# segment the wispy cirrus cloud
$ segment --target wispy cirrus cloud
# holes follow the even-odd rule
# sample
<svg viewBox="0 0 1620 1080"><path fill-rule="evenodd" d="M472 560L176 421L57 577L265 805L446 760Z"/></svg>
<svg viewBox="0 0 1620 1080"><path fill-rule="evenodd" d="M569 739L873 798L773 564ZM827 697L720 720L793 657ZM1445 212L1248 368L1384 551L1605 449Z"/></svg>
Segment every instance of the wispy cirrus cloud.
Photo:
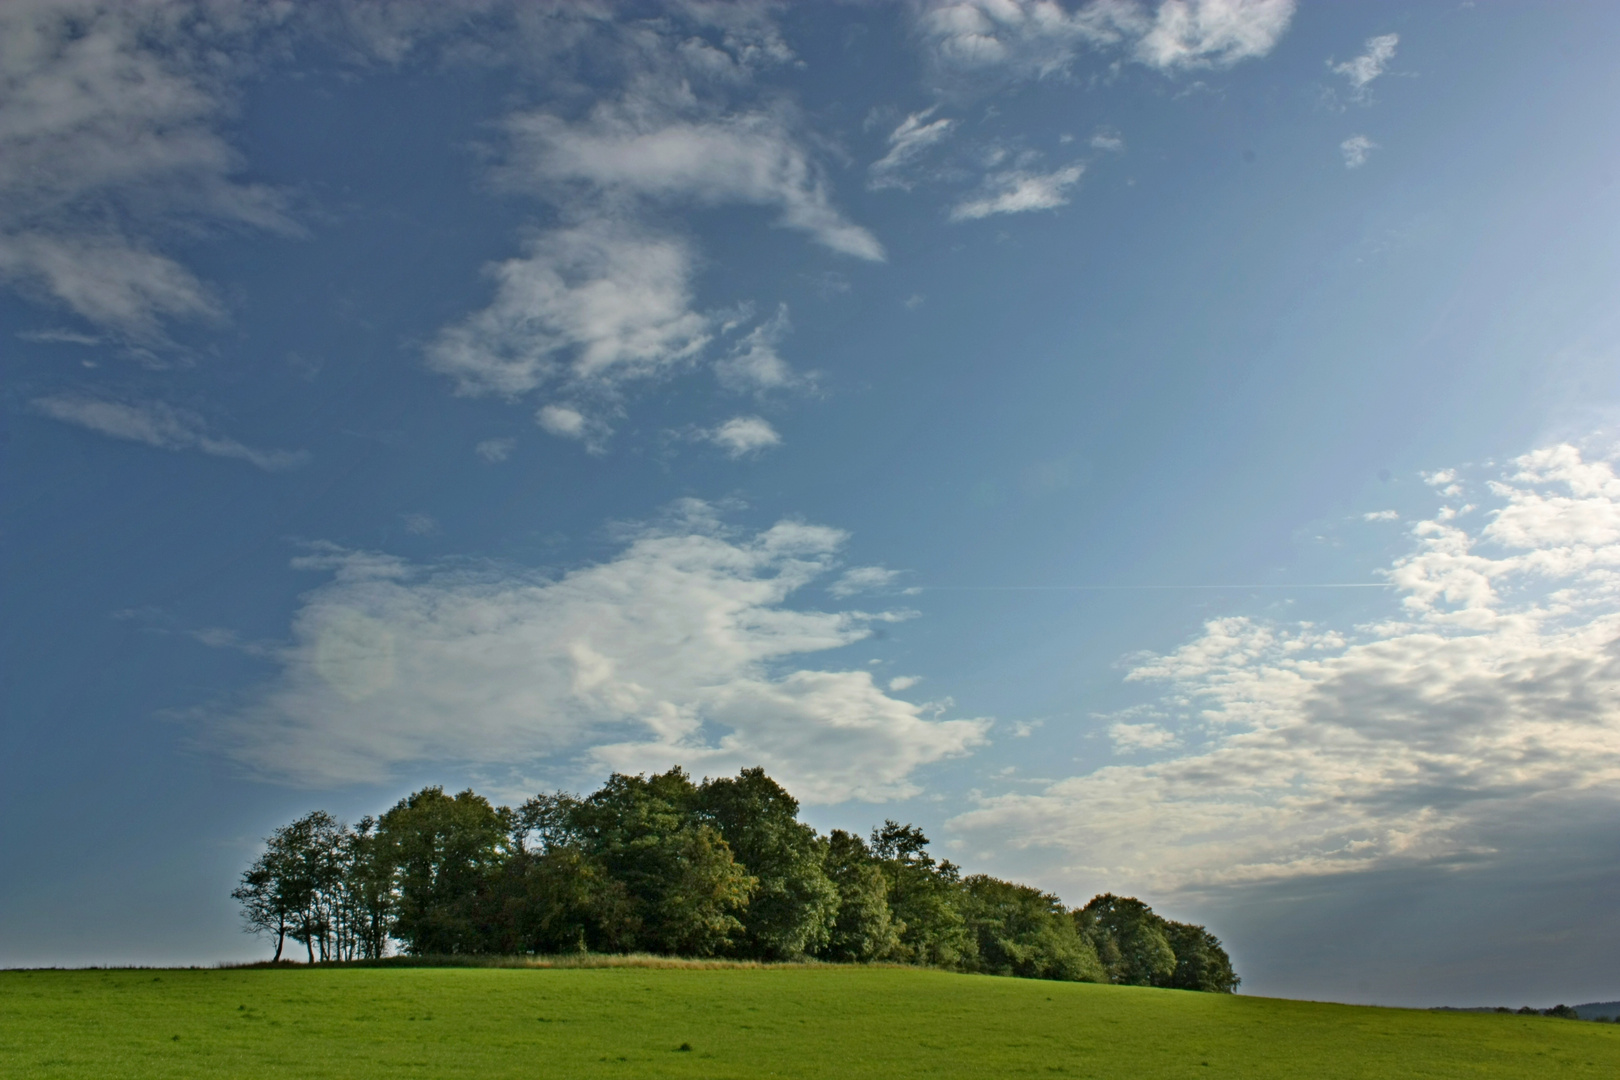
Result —
<svg viewBox="0 0 1620 1080"><path fill-rule="evenodd" d="M1350 60L1335 64L1330 60L1329 67L1332 72L1344 77L1349 83L1352 97L1358 100L1366 100L1369 85L1384 73L1389 63L1393 59L1400 39L1398 34L1391 33L1370 38L1365 43L1363 53Z"/></svg>
<svg viewBox="0 0 1620 1080"><path fill-rule="evenodd" d="M536 414L542 428L601 450L630 384L651 385L703 361L732 390L769 391L800 383L779 350L789 326L785 306L747 330L718 358L710 345L754 310L746 299L723 310L701 310L694 299L701 255L690 238L669 225L669 214L744 204L775 209L777 223L838 254L872 262L884 259L883 247L870 230L848 219L833 198L831 181L791 107L762 103L754 77L792 57L775 26L772 5L681 5L664 19L615 25L610 53L622 64L622 83L580 113L549 106L514 111L501 122L504 144L491 176L501 189L538 198L556 208L568 224L527 238L525 255L489 267L498 287L492 304L441 330L427 350L428 365L455 378L462 393L497 392L514 398L538 391L559 395Z"/></svg>
<svg viewBox="0 0 1620 1080"><path fill-rule="evenodd" d="M132 403L80 396L54 396L35 399L31 406L42 415L110 437L172 451L194 450L208 455L242 460L266 471L280 471L301 466L309 460L307 452L255 449L233 439L211 434L201 417L159 402Z"/></svg>
<svg viewBox="0 0 1620 1080"><path fill-rule="evenodd" d="M850 567L834 581L828 588L833 595L841 598L878 590L890 587L901 578L902 572L879 566Z"/></svg>
<svg viewBox="0 0 1620 1080"><path fill-rule="evenodd" d="M237 179L244 163L219 131L233 101L228 75L253 33L288 13L262 5L164 3L151 0L118 3L17 1L0 8L0 276L32 295L49 300L128 340L156 342L168 321L217 318L223 311L211 289L162 247L170 234L203 226L247 227L289 233L298 231L276 190Z"/></svg>
<svg viewBox="0 0 1620 1080"><path fill-rule="evenodd" d="M763 392L791 387L805 382L805 376L797 375L780 353L780 345L792 329L787 304L781 304L773 316L761 321L738 339L726 356L716 361L714 367L716 375L724 387L739 392Z"/></svg>
<svg viewBox="0 0 1620 1080"><path fill-rule="evenodd" d="M1066 191L1080 180L1084 172L1084 165L1075 164L1044 173L1018 169L995 172L986 177L979 191L956 204L949 213L950 220L958 222L979 219L993 215L1019 213L1059 208L1070 202Z"/></svg>
<svg viewBox="0 0 1620 1080"><path fill-rule="evenodd" d="M936 109L930 109L910 114L888 136L888 149L885 155L871 164L868 169L868 187L873 190L895 189L908 190L915 184L908 172L928 149L951 137L957 122L951 118L931 119Z"/></svg>
<svg viewBox="0 0 1620 1080"><path fill-rule="evenodd" d="M1029 793L992 794L954 823L967 831L1058 849L1070 875L1137 888L1169 889L1350 872L1492 854L1485 838L1505 820L1553 827L1566 799L1620 803L1620 484L1612 462L1560 444L1525 455L1488 486L1488 507L1447 506L1412 527L1413 548L1386 570L1401 599L1383 621L1346 629L1236 617L1215 619L1175 652L1138 662L1127 679L1169 687L1149 726L1124 716L1110 730L1120 749L1157 758L1146 764L1112 764Z"/></svg>
<svg viewBox="0 0 1620 1080"><path fill-rule="evenodd" d="M694 502L664 526L641 529L614 558L553 577L507 567L412 563L389 556L324 547L298 564L331 577L305 596L275 678L239 705L197 714L203 739L258 773L293 782L324 784L382 779L396 767L422 761L501 765L572 754L591 768L635 771L674 764L719 774L757 763L812 803L900 797L916 793L915 771L932 762L969 752L986 738L986 720L939 720L931 710L888 696L865 670L822 670L795 665L795 658L848 645L867 636L872 621L902 616L792 610L787 598L829 570L846 538L839 530L787 521L750 536L720 528L707 507Z"/></svg>
<svg viewBox="0 0 1620 1080"><path fill-rule="evenodd" d="M618 101L601 103L582 121L570 122L543 110L513 115L506 122L512 156L499 174L507 184L518 187L580 184L586 196L628 195L661 202L705 206L740 203L776 207L781 226L802 232L832 251L866 260L882 261L884 249L870 231L848 220L834 205L826 178L780 114L758 110L687 116L658 105L645 90Z"/></svg>

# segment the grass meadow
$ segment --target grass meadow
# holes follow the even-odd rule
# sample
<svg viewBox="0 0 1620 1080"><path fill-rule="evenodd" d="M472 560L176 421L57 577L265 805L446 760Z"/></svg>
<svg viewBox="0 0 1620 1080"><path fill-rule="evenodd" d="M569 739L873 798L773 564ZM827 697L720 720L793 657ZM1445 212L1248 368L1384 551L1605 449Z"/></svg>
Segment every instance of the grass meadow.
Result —
<svg viewBox="0 0 1620 1080"><path fill-rule="evenodd" d="M1620 1077L1620 1026L1497 1014L1448 1014L1161 990L959 975L907 968L823 967L618 966L600 967L350 967L0 972L0 1076L11 1078L363 1078L758 1077L1011 1077L1176 1078L1599 1077Z"/></svg>

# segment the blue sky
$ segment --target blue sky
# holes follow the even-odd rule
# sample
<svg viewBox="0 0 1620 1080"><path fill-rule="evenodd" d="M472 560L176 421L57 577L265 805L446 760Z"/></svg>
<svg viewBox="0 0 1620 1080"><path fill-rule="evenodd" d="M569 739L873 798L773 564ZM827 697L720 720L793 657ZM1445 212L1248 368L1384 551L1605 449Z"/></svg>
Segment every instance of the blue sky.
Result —
<svg viewBox="0 0 1620 1080"><path fill-rule="evenodd" d="M1245 2L717 5L9 3L0 6L0 360L3 364L4 721L0 729L0 964L204 961L255 955L226 894L262 834L317 805L353 819L429 782L510 798L679 763L700 776L763 763L826 829L912 819L965 867L1040 884L1078 905L1099 891L1132 892L1223 937L1252 992L1406 1004L1595 1000L1620 994L1615 815L1620 789L1620 479L1616 478L1617 107L1612 6Z"/></svg>

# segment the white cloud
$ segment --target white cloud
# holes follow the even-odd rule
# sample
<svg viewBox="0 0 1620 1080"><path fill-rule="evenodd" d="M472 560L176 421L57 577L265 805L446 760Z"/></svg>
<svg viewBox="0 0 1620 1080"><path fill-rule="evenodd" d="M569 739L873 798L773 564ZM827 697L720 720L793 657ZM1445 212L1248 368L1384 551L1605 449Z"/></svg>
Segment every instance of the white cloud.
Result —
<svg viewBox="0 0 1620 1080"><path fill-rule="evenodd" d="M917 26L934 62L945 72L1004 70L1020 78L1042 78L1068 70L1081 47L1115 45L1124 40L1132 29L1143 30L1142 13L1133 5L1095 3L1082 6L1071 13L1050 0L948 0L921 5Z"/></svg>
<svg viewBox="0 0 1620 1080"><path fill-rule="evenodd" d="M724 449L729 456L735 459L755 454L780 445L782 440L778 432L765 419L755 416L740 416L732 418L717 426L702 433L702 437Z"/></svg>
<svg viewBox="0 0 1620 1080"><path fill-rule="evenodd" d="M536 413L536 422L549 433L562 438L585 439L588 434L588 421L584 414L573 407L548 403Z"/></svg>
<svg viewBox="0 0 1620 1080"><path fill-rule="evenodd" d="M669 103L655 98L679 98L679 90L661 86L636 93L619 103L602 103L582 122L571 123L543 111L516 114L506 121L513 151L500 176L512 186L542 189L584 183L590 199L629 196L710 206L739 203L778 207L781 225L808 233L814 240L835 251L862 259L883 260L883 247L869 231L847 220L833 205L826 179L780 117L760 111L695 118L672 115Z"/></svg>
<svg viewBox="0 0 1620 1080"><path fill-rule="evenodd" d="M1400 516L1398 511L1391 509L1364 513L1362 516L1363 520L1370 522L1379 521L1394 521L1399 520Z"/></svg>
<svg viewBox="0 0 1620 1080"><path fill-rule="evenodd" d="M1384 621L1345 632L1312 625L1283 626L1241 617L1215 619L1179 650L1137 664L1128 680L1170 686L1155 710L1166 719L1151 732L1125 721L1113 725L1114 740L1178 738L1184 748L1169 759L1137 766L1111 765L1052 784L1039 793L990 796L954 824L1026 845L1052 844L1065 855L1069 876L1135 889L1267 880L1482 855L1493 822L1547 820L1552 802L1574 796L1620 801L1620 487L1613 466L1564 444L1525 455L1491 487L1494 506L1472 533L1444 514L1414 527L1414 549L1389 567L1402 607Z"/></svg>
<svg viewBox="0 0 1620 1080"><path fill-rule="evenodd" d="M412 512L401 515L401 520L407 533L424 536L439 532L439 523L432 515L422 512Z"/></svg>
<svg viewBox="0 0 1620 1080"><path fill-rule="evenodd" d="M935 110L929 109L922 112L909 114L888 137L889 148L884 157L872 163L869 169L869 188L873 190L894 189L910 190L914 183L905 173L926 150L949 137L957 121L949 118L929 119Z"/></svg>
<svg viewBox="0 0 1620 1080"><path fill-rule="evenodd" d="M1089 141L1089 145L1094 149L1101 151L1115 153L1122 153L1125 149L1125 143L1122 136L1116 132L1104 129L1094 134Z"/></svg>
<svg viewBox="0 0 1620 1080"><path fill-rule="evenodd" d="M413 564L388 556L325 548L297 564L333 577L303 597L277 678L240 707L198 718L212 743L257 772L309 785L381 780L395 767L417 762L506 765L577 753L600 768L639 770L681 763L696 772L722 773L758 763L809 802L905 797L918 791L912 774L923 765L967 752L982 742L989 724L979 720L938 720L929 710L885 695L866 670L812 670L792 663L804 654L839 648L867 636L870 614L791 610L787 598L828 570L846 536L838 530L786 521L751 537L726 534L701 504L690 504L678 522L639 533L616 558L553 578L508 568Z"/></svg>
<svg viewBox="0 0 1620 1080"><path fill-rule="evenodd" d="M902 692L915 686L923 680L921 676L899 676L890 679L887 685L890 692Z"/></svg>
<svg viewBox="0 0 1620 1080"><path fill-rule="evenodd" d="M158 249L166 233L210 222L296 232L272 189L236 181L241 159L216 130L229 109L231 58L254 30L286 14L264 5L193 5L142 0L113 4L68 0L0 4L0 231L0 276L130 339L158 340L164 320L217 317L221 309L209 290L192 272Z"/></svg>
<svg viewBox="0 0 1620 1080"><path fill-rule="evenodd" d="M1369 157L1372 150L1377 149L1378 145L1365 135L1357 134L1345 139L1339 147L1346 169L1357 169L1365 164Z"/></svg>
<svg viewBox="0 0 1620 1080"><path fill-rule="evenodd" d="M1129 0L1097 0L1070 10L1053 0L945 0L920 6L918 30L941 77L950 78L993 72L1016 78L1037 79L1066 73L1083 50L1120 48L1135 61L1162 71L1227 66L1269 53L1289 25L1295 6L1293 0L1166 0L1153 11Z"/></svg>
<svg viewBox="0 0 1620 1080"><path fill-rule="evenodd" d="M1117 753L1127 753L1171 747L1180 743L1177 735L1154 723L1130 723L1121 721L1113 723L1108 731Z"/></svg>
<svg viewBox="0 0 1620 1080"><path fill-rule="evenodd" d="M1392 33L1371 38L1365 42L1365 52L1351 60L1337 64L1330 63L1330 70L1336 74L1342 75L1349 81L1353 95L1359 99L1365 96L1367 86L1384 73L1390 60L1394 57L1400 36Z"/></svg>
<svg viewBox="0 0 1620 1080"><path fill-rule="evenodd" d="M901 572L877 566L849 568L834 582L828 588L832 594L841 598L888 587L901 577Z"/></svg>
<svg viewBox="0 0 1620 1080"><path fill-rule="evenodd" d="M695 356L709 341L711 320L691 309L694 255L679 238L650 232L628 222L597 218L533 238L525 255L487 268L498 285L491 305L441 332L426 352L431 368L455 378L462 393L496 392L515 397L551 381L561 380L595 392L610 392L625 381L661 376Z"/></svg>
<svg viewBox="0 0 1620 1080"><path fill-rule="evenodd" d="M308 461L308 453L255 449L232 439L211 435L200 417L158 402L139 404L76 396L58 396L35 399L32 403L35 410L54 419L79 426L104 435L172 451L195 450L214 456L244 460L265 471L279 471L301 466Z"/></svg>
<svg viewBox="0 0 1620 1080"><path fill-rule="evenodd" d="M16 335L19 339L31 342L53 344L69 344L85 346L96 346L104 343L105 339L99 336L61 329L49 329L47 330L21 332Z"/></svg>
<svg viewBox="0 0 1620 1080"><path fill-rule="evenodd" d="M491 439L480 441L474 448L476 453L485 460L493 464L507 460L516 445L516 439L508 437Z"/></svg>
<svg viewBox="0 0 1620 1080"><path fill-rule="evenodd" d="M1151 26L1136 43L1135 59L1161 70L1206 67L1223 67L1268 54L1287 29L1295 8L1294 0L1167 0L1159 6Z"/></svg>
<svg viewBox="0 0 1620 1080"><path fill-rule="evenodd" d="M761 322L741 338L727 356L716 362L714 371L724 386L737 391L761 391L785 388L799 382L790 366L779 354L779 345L791 329L787 305L782 303L775 315Z"/></svg>
<svg viewBox="0 0 1620 1080"><path fill-rule="evenodd" d="M617 86L581 114L560 115L550 106L517 111L504 118L505 148L492 176L497 185L547 200L567 225L529 239L524 255L488 268L498 285L492 305L441 331L426 352L429 366L455 378L462 393L497 392L513 398L555 383L567 399L542 410L539 421L554 434L584 439L599 452L628 383L669 378L704 357L716 334L728 334L738 321L723 312L699 312L692 307L699 254L685 238L646 223L671 211L745 204L776 209L778 223L840 253L880 262L884 249L870 231L850 221L834 203L831 184L794 110L783 104L763 109L746 102L756 70L792 61L769 4L686 3L661 12L658 19L608 19L604 12L558 17L581 42L595 81ZM728 390L764 391L800 383L778 350L789 326L786 307L747 332L712 366ZM524 12L519 19L542 45L552 37L553 16ZM541 50L565 68L570 62L550 43Z"/></svg>
<svg viewBox="0 0 1620 1080"><path fill-rule="evenodd" d="M1067 189L1079 181L1085 166L1076 164L1044 174L1017 170L998 172L987 177L980 193L961 202L952 209L950 216L951 221L974 220L997 214L1019 213L1056 208L1068 204Z"/></svg>

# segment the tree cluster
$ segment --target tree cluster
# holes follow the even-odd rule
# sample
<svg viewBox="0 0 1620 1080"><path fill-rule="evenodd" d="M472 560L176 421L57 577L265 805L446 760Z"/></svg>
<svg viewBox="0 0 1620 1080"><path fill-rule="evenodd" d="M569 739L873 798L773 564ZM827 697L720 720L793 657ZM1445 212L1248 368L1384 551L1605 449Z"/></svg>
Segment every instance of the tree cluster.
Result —
<svg viewBox="0 0 1620 1080"><path fill-rule="evenodd" d="M275 831L236 889L248 930L273 937L277 961L289 939L304 946L309 961L379 958L393 945L413 955L488 955L634 952L772 960L889 961L992 974L1232 992L1239 982L1219 941L1200 926L1169 922L1138 900L1104 895L1071 912L1055 895L981 874L963 876L956 865L933 857L921 830L889 820L865 839L838 829L824 837L798 819L799 802L758 768L696 784L679 768L651 776L614 775L591 795L541 794L516 807L496 806L470 790L452 796L435 786L413 793L381 816L347 827L319 810Z"/></svg>

